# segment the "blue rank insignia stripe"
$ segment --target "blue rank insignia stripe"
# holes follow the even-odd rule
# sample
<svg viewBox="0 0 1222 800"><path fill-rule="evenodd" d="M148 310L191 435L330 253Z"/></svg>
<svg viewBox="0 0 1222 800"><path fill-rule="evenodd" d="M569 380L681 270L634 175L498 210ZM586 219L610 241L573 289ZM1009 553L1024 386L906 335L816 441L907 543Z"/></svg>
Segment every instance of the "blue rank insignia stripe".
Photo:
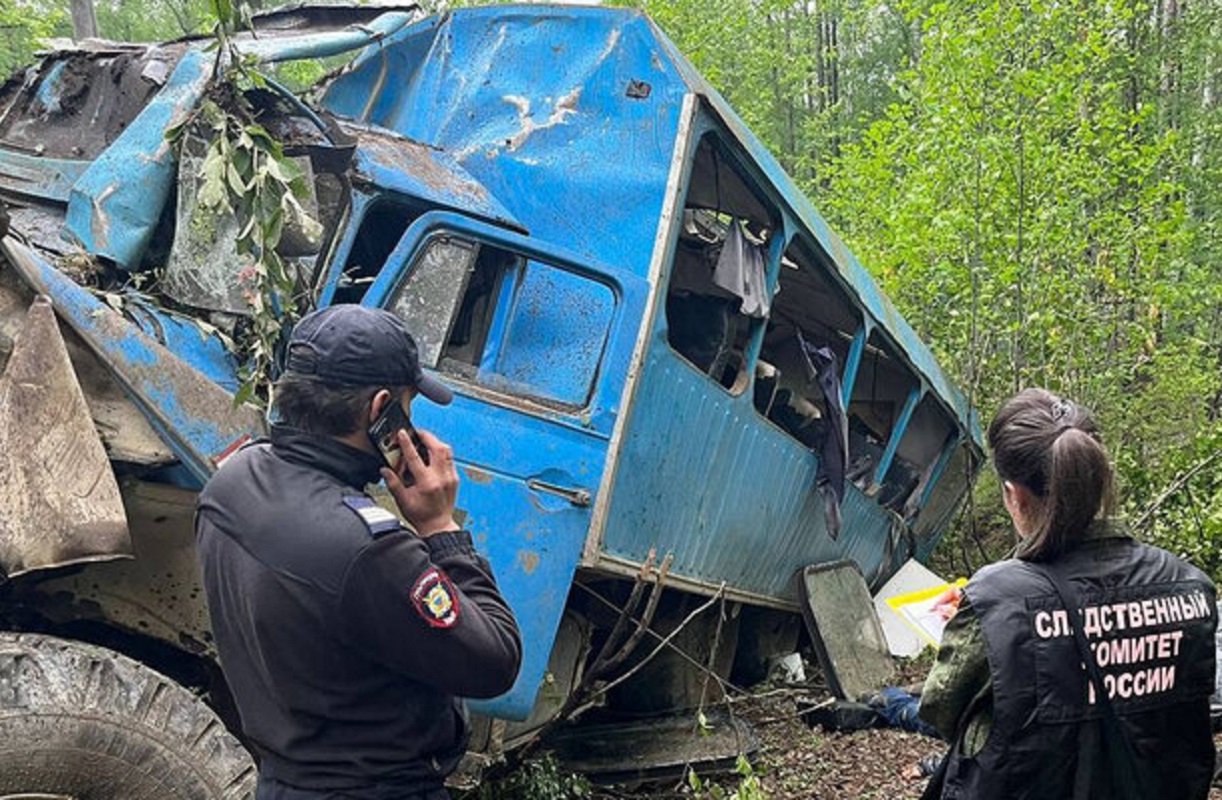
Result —
<svg viewBox="0 0 1222 800"><path fill-rule="evenodd" d="M343 503L360 517L371 536L375 538L384 534L401 530L402 526L400 520L392 513L378 505L371 498L364 496L349 496L343 498Z"/></svg>
<svg viewBox="0 0 1222 800"><path fill-rule="evenodd" d="M430 568L421 575L412 587L410 595L414 606L420 617L430 626L436 628L452 628L459 620L459 608L458 597L448 577L436 568Z"/></svg>

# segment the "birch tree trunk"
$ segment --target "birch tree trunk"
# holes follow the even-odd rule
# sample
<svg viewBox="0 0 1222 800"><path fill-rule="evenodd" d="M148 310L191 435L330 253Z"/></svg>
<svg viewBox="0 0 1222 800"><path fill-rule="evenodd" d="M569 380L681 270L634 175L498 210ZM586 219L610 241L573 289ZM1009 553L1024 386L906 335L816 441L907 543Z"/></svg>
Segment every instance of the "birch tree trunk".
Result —
<svg viewBox="0 0 1222 800"><path fill-rule="evenodd" d="M97 22L93 4L93 0L71 0L71 15L73 26L73 38L78 41L84 39L97 37Z"/></svg>

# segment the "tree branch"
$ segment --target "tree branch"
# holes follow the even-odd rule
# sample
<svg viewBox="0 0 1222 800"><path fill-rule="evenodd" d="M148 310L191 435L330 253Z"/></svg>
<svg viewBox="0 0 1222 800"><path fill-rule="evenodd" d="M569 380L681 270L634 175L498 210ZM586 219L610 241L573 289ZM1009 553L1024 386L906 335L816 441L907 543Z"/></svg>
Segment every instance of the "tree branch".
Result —
<svg viewBox="0 0 1222 800"><path fill-rule="evenodd" d="M1156 499L1146 506L1142 513L1132 525L1135 530L1143 529L1163 504L1177 493L1194 477L1216 461L1222 458L1222 450L1216 450L1182 474L1165 489Z"/></svg>

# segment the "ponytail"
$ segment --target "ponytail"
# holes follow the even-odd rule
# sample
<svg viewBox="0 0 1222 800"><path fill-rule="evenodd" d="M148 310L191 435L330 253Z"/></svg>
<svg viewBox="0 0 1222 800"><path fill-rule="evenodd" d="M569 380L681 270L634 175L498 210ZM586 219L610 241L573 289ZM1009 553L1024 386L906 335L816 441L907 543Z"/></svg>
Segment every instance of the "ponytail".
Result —
<svg viewBox="0 0 1222 800"><path fill-rule="evenodd" d="M1027 389L1010 399L998 413L989 428L988 437L999 476L1004 480L1019 484L1029 490L1036 501L1030 517L1031 527L1019 543L1017 555L1024 560L1043 561L1054 559L1082 537L1090 523L1101 514L1110 514L1113 506L1113 470L1088 410L1041 389Z"/></svg>

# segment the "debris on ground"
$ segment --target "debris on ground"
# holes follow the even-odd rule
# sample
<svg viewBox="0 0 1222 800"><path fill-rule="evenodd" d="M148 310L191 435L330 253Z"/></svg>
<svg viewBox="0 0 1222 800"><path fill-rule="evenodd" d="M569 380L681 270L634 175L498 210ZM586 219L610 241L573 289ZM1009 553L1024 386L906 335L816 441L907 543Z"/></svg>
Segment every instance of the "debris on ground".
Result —
<svg viewBox="0 0 1222 800"><path fill-rule="evenodd" d="M848 733L830 732L802 721L814 706L829 704L833 697L825 690L815 695L808 689L774 689L732 702L734 715L752 727L760 740L760 750L750 759L749 768L691 779L659 781L609 787L593 785L565 772L564 766L549 761L544 795L529 790L521 797L588 798L592 800L662 800L684 798L699 800L917 800L925 787L925 780L908 777L921 759L944 752L947 744L924 735L887 728L875 728ZM900 672L910 681L918 679L921 668L928 669L927 659L900 661ZM1222 800L1222 788L1213 788L1208 800ZM553 794L545 789L564 786L570 791ZM477 797L503 797L491 786L493 793ZM1222 733L1215 738L1215 745L1222 749Z"/></svg>

